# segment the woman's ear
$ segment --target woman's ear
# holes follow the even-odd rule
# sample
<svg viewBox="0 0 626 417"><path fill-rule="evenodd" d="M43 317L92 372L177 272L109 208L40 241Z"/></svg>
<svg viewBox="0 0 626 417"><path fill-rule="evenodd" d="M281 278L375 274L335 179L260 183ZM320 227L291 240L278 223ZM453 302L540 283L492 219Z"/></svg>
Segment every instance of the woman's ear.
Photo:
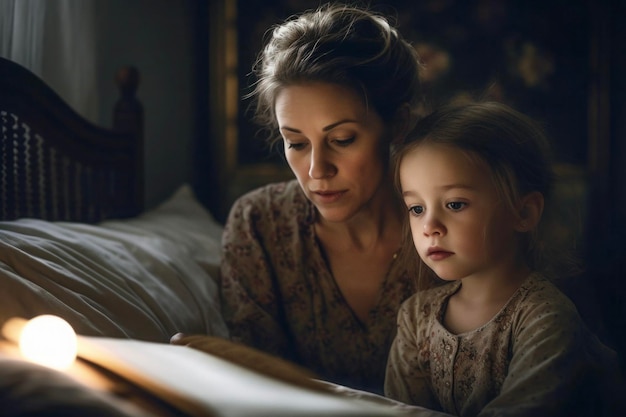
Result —
<svg viewBox="0 0 626 417"><path fill-rule="evenodd" d="M399 107L394 116L392 130L392 138L391 145L398 145L402 143L409 132L412 126L412 118L411 109L408 103L405 103Z"/></svg>
<svg viewBox="0 0 626 417"><path fill-rule="evenodd" d="M533 230L538 224L541 219L544 207L544 196L539 192L531 192L523 197L520 202L518 212L518 218L515 230L519 232L527 232Z"/></svg>

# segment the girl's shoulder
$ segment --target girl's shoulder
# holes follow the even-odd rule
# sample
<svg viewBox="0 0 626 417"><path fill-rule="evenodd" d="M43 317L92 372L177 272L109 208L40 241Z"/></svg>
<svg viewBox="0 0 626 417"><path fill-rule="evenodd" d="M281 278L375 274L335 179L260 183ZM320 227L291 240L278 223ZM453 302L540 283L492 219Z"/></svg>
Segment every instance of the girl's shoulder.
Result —
<svg viewBox="0 0 626 417"><path fill-rule="evenodd" d="M586 325L573 301L557 288L555 284L541 275L533 274L522 286L503 311L503 320L510 323L512 331L517 335L540 334L555 332L561 333L564 340L570 337L576 338L588 331Z"/></svg>
<svg viewBox="0 0 626 417"><path fill-rule="evenodd" d="M432 311L437 311L447 299L449 297L457 291L460 286L460 281L452 281L429 289L418 291L405 300L402 305L402 310L409 314L416 314L429 316Z"/></svg>
<svg viewBox="0 0 626 417"><path fill-rule="evenodd" d="M550 311L559 311L571 315L578 315L576 307L571 299L564 293L552 282L544 276L538 273L532 273L522 285L518 291L517 300L517 304L526 308Z"/></svg>

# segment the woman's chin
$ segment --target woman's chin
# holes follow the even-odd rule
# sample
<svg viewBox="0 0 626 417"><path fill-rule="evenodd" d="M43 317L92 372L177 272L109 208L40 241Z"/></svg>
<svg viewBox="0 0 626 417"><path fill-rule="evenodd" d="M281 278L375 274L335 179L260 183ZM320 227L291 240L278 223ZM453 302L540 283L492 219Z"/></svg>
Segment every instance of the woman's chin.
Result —
<svg viewBox="0 0 626 417"><path fill-rule="evenodd" d="M337 204L335 205L316 205L317 210L320 218L326 221L336 223L340 223L349 221L356 213L347 206L348 205L342 204Z"/></svg>

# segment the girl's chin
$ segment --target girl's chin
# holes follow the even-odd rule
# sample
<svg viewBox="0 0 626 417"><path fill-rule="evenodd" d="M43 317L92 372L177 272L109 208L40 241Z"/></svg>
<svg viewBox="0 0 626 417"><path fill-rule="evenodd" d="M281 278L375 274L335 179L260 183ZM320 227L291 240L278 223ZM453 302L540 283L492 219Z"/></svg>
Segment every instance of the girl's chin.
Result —
<svg viewBox="0 0 626 417"><path fill-rule="evenodd" d="M435 268L431 268L436 275L440 279L444 281L451 281L449 282L461 280L464 276L460 276L458 273L454 273L450 271L444 271L440 269Z"/></svg>
<svg viewBox="0 0 626 417"><path fill-rule="evenodd" d="M441 280L448 282L458 281L462 279L463 278L457 277L442 277L438 275Z"/></svg>

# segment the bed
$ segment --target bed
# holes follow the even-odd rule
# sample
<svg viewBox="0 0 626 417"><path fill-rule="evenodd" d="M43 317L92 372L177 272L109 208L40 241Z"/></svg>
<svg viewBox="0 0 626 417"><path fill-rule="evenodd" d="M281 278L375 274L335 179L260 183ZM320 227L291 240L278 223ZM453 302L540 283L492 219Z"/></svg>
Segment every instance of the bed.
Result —
<svg viewBox="0 0 626 417"><path fill-rule="evenodd" d="M198 200L192 188L185 184L158 206L145 211L143 205L143 108L135 96L140 74L132 67L121 69L116 78L121 95L113 111L113 127L98 127L82 118L40 79L16 63L0 58L0 326L13 317L28 319L43 314L51 314L64 318L80 336L172 346L168 342L174 333L205 334L225 341L229 336L221 316L217 283L221 253L222 226ZM8 355L0 349L0 408L5 416L39 415L92 416L187 415L156 396L120 394L117 389L97 390L59 371L44 368ZM427 410L409 407L347 388L327 384L324 389L348 400L382 404L385 415L437 416ZM100 369L100 377L118 378Z"/></svg>

